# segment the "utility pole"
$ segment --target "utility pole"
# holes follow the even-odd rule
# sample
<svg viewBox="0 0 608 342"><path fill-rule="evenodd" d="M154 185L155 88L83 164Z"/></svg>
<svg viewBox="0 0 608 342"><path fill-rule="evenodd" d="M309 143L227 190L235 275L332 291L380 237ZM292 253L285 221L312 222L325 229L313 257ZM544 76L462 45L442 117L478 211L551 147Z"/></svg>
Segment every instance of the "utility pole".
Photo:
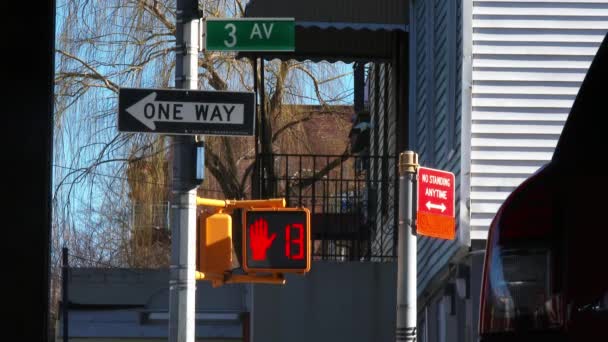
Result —
<svg viewBox="0 0 608 342"><path fill-rule="evenodd" d="M172 194L171 215L172 243L171 248L169 318L169 342L195 342L195 299L196 283L195 279L196 263L195 245L196 239L196 189L195 172L196 146L192 135L173 136ZM176 59L175 82L176 88L191 89L198 89L198 46L199 36L198 28L199 16L197 0L177 0L176 23Z"/></svg>
<svg viewBox="0 0 608 342"><path fill-rule="evenodd" d="M396 341L416 341L417 309L417 239L414 221L415 202L416 198L415 194L416 178L418 167L418 155L412 151L405 151L399 155L399 174L398 249L397 299L396 328Z"/></svg>

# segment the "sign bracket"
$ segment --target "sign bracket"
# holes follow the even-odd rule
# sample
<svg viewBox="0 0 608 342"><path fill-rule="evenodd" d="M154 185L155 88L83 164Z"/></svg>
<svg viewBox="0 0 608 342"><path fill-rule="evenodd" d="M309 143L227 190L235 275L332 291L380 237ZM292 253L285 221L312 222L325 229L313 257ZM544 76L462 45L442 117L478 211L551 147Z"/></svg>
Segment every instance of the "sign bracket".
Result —
<svg viewBox="0 0 608 342"><path fill-rule="evenodd" d="M199 36L199 52L206 52L206 34L205 30L206 24L206 17L202 17L199 21L198 29L199 33L198 38Z"/></svg>

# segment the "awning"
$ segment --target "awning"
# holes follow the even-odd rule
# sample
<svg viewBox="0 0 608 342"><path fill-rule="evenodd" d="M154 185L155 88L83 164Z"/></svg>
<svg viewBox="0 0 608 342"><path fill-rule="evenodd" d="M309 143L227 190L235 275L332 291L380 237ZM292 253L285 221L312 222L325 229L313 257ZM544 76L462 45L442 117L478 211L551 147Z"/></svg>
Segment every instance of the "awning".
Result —
<svg viewBox="0 0 608 342"><path fill-rule="evenodd" d="M275 58L318 61L325 60L332 62L339 61L347 62L358 61L364 62L390 59L393 50L397 48L396 40L404 36L398 33L408 32L408 22L409 14L408 1L399 0L250 0L245 11L245 17L257 18L295 18L296 30L295 37L296 51L284 53L270 52L256 54L267 59ZM240 52L239 57L254 57L252 52Z"/></svg>

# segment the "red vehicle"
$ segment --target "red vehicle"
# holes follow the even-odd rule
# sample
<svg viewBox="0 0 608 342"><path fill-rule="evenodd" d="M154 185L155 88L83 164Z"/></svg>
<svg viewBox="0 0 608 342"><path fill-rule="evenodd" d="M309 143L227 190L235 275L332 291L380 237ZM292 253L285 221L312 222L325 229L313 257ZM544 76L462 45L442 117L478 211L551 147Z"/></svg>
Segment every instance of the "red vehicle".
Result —
<svg viewBox="0 0 608 342"><path fill-rule="evenodd" d="M551 161L520 185L505 201L494 218L489 230L482 283L479 329L481 341L608 341L608 167L604 167L604 157L608 155L608 80L608 34L599 48L571 109Z"/></svg>

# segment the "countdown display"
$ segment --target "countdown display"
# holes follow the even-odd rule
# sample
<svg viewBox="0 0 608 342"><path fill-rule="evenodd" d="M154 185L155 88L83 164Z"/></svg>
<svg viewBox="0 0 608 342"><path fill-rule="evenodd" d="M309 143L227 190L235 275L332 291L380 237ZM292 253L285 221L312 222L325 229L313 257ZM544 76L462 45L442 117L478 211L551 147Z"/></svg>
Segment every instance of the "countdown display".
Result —
<svg viewBox="0 0 608 342"><path fill-rule="evenodd" d="M296 273L308 272L310 268L310 212L304 208L277 208L273 209L266 208L262 209L250 209L245 211L243 217L243 267L245 271L277 272Z"/></svg>

